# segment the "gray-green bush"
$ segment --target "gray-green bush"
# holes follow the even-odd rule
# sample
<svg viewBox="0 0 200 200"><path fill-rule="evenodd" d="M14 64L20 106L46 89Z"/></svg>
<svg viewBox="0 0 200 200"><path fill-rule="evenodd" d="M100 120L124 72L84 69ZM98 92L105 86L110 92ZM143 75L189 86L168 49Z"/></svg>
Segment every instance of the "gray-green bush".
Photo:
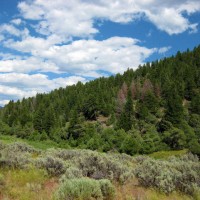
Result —
<svg viewBox="0 0 200 200"><path fill-rule="evenodd" d="M37 167L44 169L46 169L49 175L56 176L58 176L64 173L65 173L66 169L65 163L60 159L55 157L49 156L45 156L47 157L42 157L37 159L36 164Z"/></svg>
<svg viewBox="0 0 200 200"><path fill-rule="evenodd" d="M68 168L67 168L64 175L62 175L62 177L60 179L61 182L63 182L67 179L79 178L83 177L82 173L81 169L80 171L77 167L70 167Z"/></svg>
<svg viewBox="0 0 200 200"><path fill-rule="evenodd" d="M55 199L58 200L74 200L78 199L83 200L90 200L94 199L101 200L113 200L115 195L115 191L113 186L112 185L109 180L104 180L98 181L93 179L85 178L81 178L77 179L68 179L61 184L59 188L56 192L55 195Z"/></svg>
<svg viewBox="0 0 200 200"><path fill-rule="evenodd" d="M1 167L16 168L26 168L32 161L31 157L32 153L37 152L35 149L23 143L13 143L7 145L3 148L0 151L0 165Z"/></svg>
<svg viewBox="0 0 200 200"><path fill-rule="evenodd" d="M192 195L197 190L195 189L200 187L200 162L199 162L197 157L190 154L191 155L187 155L177 158L179 157L173 157L168 160L164 161L165 160L156 160L149 158L145 160L140 164L139 165L135 171L135 174L138 179L140 184L147 187L154 187L165 193L169 193L175 190L178 190L187 194L188 194Z"/></svg>
<svg viewBox="0 0 200 200"><path fill-rule="evenodd" d="M53 149L55 150L50 150L47 154L61 159L65 162L70 163L69 165L76 168L81 172L83 176L88 177L99 180L100 179L106 179L119 181L123 183L127 181L133 177L133 169L132 167L134 160L133 158L124 154L120 155L114 154L105 154L96 152L89 150L57 150Z"/></svg>

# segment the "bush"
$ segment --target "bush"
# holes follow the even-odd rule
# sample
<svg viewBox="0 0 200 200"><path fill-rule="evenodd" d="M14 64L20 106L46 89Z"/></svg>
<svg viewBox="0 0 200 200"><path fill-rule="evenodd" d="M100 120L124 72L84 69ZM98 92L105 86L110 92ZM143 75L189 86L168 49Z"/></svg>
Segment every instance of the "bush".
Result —
<svg viewBox="0 0 200 200"><path fill-rule="evenodd" d="M85 200L89 200L93 198L95 199L99 199L99 200L103 198L100 188L99 184L97 181L90 179L86 178L82 178L80 179L69 179L67 180L62 184L61 185L57 192L56 191L55 198L57 200L67 200L65 199L71 200L78 199Z"/></svg>
<svg viewBox="0 0 200 200"><path fill-rule="evenodd" d="M1 140L0 143L0 151L6 148L6 146Z"/></svg>
<svg viewBox="0 0 200 200"><path fill-rule="evenodd" d="M0 190L2 186L3 187L5 184L4 176L1 174L0 175Z"/></svg>
<svg viewBox="0 0 200 200"><path fill-rule="evenodd" d="M95 179L106 179L119 181L123 183L127 181L132 177L133 177L133 171L131 166L134 161L131 157L124 154L117 156L114 154L104 154L87 150L55 150L51 152L51 156L57 157L65 161L70 162L72 166L77 168L81 171L83 176L88 177Z"/></svg>
<svg viewBox="0 0 200 200"><path fill-rule="evenodd" d="M56 191L55 195L55 199L58 200L72 200L76 199L87 200L97 199L98 200L110 200L114 199L114 189L111 183L107 180L103 180L99 181L87 178L81 178L79 179L69 179L62 183L58 190Z"/></svg>
<svg viewBox="0 0 200 200"><path fill-rule="evenodd" d="M66 171L64 175L61 177L60 181L63 182L67 179L79 178L83 177L82 173L81 169L80 171L77 167L69 167Z"/></svg>
<svg viewBox="0 0 200 200"><path fill-rule="evenodd" d="M166 161L160 160L147 159L140 163L135 172L135 174L138 179L140 184L147 187L154 187L165 193L169 193L173 191L178 190L187 194L193 195L196 190L197 192L196 188L200 188L200 164L198 160L198 157L191 154L190 154L180 157L173 157Z"/></svg>
<svg viewBox="0 0 200 200"><path fill-rule="evenodd" d="M66 169L65 164L61 159L49 156L45 156L47 157L37 159L36 164L37 167L44 169L46 169L49 175L54 176L58 176L65 173Z"/></svg>
<svg viewBox="0 0 200 200"><path fill-rule="evenodd" d="M146 187L155 187L165 193L169 193L175 190L175 186L174 181L175 177L173 173L170 169L170 167L168 163L164 161L158 161L151 159L146 159L136 170L136 176L138 179L141 185L142 185Z"/></svg>
<svg viewBox="0 0 200 200"><path fill-rule="evenodd" d="M40 151L33 148L33 147L21 142L14 142L16 143L12 143L7 146L7 147L10 151L17 152L24 152L33 153L37 153Z"/></svg>
<svg viewBox="0 0 200 200"><path fill-rule="evenodd" d="M99 182L101 190L103 197L103 199L110 200L114 199L115 197L115 189L111 182L109 180L105 179L101 179Z"/></svg>
<svg viewBox="0 0 200 200"><path fill-rule="evenodd" d="M23 143L11 143L13 144L6 145L6 147L5 148L1 150L0 156L0 165L1 167L16 168L24 168L28 167L28 166L31 162L32 161L30 152L34 152L35 150L31 147L28 146Z"/></svg>

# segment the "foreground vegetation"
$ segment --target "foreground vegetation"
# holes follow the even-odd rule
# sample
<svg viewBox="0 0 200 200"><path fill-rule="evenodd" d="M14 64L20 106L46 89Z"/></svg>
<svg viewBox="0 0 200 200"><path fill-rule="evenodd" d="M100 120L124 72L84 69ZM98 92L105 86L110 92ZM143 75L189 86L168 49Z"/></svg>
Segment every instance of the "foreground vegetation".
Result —
<svg viewBox="0 0 200 200"><path fill-rule="evenodd" d="M46 200L50 199L55 200L87 200L91 199L106 200L128 200L139 199L143 200L150 199L200 199L200 163L198 157L189 153L181 151L173 153L177 156L166 157L163 159L155 159L148 156L138 156L132 157L125 154L111 153L100 153L95 151L87 150L51 148L44 150L38 149L21 142L8 143L8 140L2 140L0 143L0 199L14 200L37 200L42 199Z"/></svg>

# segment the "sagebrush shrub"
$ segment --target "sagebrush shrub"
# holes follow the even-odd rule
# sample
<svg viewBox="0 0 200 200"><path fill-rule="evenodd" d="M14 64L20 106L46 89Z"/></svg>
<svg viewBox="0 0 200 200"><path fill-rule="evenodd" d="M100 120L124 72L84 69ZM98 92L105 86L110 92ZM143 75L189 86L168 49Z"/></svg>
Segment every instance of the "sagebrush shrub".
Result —
<svg viewBox="0 0 200 200"><path fill-rule="evenodd" d="M31 146L21 142L15 142L13 143L12 143L8 145L7 144L7 148L14 152L23 152L34 153L39 152L41 151L37 150Z"/></svg>
<svg viewBox="0 0 200 200"><path fill-rule="evenodd" d="M77 199L86 200L94 200L92 199L101 200L113 200L115 195L114 187L112 185L109 180L104 180L98 181L93 179L85 178L80 178L78 179L67 179L61 184L59 188L56 192L55 195L55 199L58 200L73 200Z"/></svg>
<svg viewBox="0 0 200 200"><path fill-rule="evenodd" d="M6 147L2 150L0 152L0 165L1 167L14 168L20 168L22 169L28 167L32 160L31 158L31 154L29 152L21 150L22 149L17 147L19 146L15 144L8 144L10 145L6 145Z"/></svg>
<svg viewBox="0 0 200 200"><path fill-rule="evenodd" d="M56 176L58 176L65 173L66 169L65 163L61 160L61 159L49 156L45 156L47 157L38 158L36 162L36 166L43 169L46 169L49 175Z"/></svg>
<svg viewBox="0 0 200 200"><path fill-rule="evenodd" d="M54 157L57 157L61 159L66 162L70 162L72 166L78 168L81 172L83 176L88 177L95 179L106 179L120 181L122 184L133 177L133 167L132 167L134 160L133 158L124 154L120 155L114 154L104 154L96 152L89 150L52 150L48 153Z"/></svg>
<svg viewBox="0 0 200 200"><path fill-rule="evenodd" d="M63 182L67 179L70 179L79 178L83 177L82 172L81 170L76 167L70 167L66 169L65 174L61 177L60 181Z"/></svg>
<svg viewBox="0 0 200 200"><path fill-rule="evenodd" d="M0 143L0 151L4 149L5 147L6 149L6 146L1 140Z"/></svg>
<svg viewBox="0 0 200 200"><path fill-rule="evenodd" d="M4 186L5 184L5 182L3 174L0 173L0 188Z"/></svg>
<svg viewBox="0 0 200 200"><path fill-rule="evenodd" d="M138 165L137 169L135 170L135 174L139 181L141 185L148 187L155 187L165 193L169 193L175 190L178 190L187 194L193 195L196 190L197 192L196 188L200 188L200 164L197 157L190 154L189 155L185 155L181 157L172 157L168 160L164 161L165 160L155 160L150 158L143 161L142 163Z"/></svg>
<svg viewBox="0 0 200 200"><path fill-rule="evenodd" d="M68 179L63 183L61 185L55 194L55 199L58 200L73 200L78 199L85 200L96 199L100 200L103 199L102 193L98 182L94 180L86 178L81 178L79 179Z"/></svg>
<svg viewBox="0 0 200 200"><path fill-rule="evenodd" d="M114 199L115 197L115 189L111 182L109 180L105 179L101 179L100 181L99 179L99 182L101 190L103 197L103 199L110 200Z"/></svg>

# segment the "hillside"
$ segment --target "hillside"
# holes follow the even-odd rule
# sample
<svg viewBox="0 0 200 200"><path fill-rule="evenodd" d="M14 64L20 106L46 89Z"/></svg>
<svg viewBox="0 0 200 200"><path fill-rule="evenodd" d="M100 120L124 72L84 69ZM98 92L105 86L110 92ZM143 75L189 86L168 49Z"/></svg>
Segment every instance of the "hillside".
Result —
<svg viewBox="0 0 200 200"><path fill-rule="evenodd" d="M90 150L64 149L57 149L53 148L45 150L38 149L28 145L23 142L12 142L7 145L4 140L0 142L0 199L15 200L96 200L132 200L136 199L145 200L169 200L173 199L180 200L186 200L199 199L200 195L199 185L200 165L198 157L181 151L171 152L171 155L177 156L169 156L164 159L153 159L159 155L152 154L151 157L145 156L137 156L133 157L125 154L107 153L102 153Z"/></svg>
<svg viewBox="0 0 200 200"><path fill-rule="evenodd" d="M179 52L174 56L140 66L136 71L129 69L122 75L118 74L107 78L103 77L83 84L80 82L75 85L57 89L48 94L38 94L34 97L15 102L11 101L1 111L1 128L0 133L6 135L13 135L30 140L53 140L61 147L75 147L87 149L96 150L103 152L111 151L130 154L147 154L158 151L165 150L175 150L188 149L194 153L200 155L200 55L200 45L191 51Z"/></svg>

